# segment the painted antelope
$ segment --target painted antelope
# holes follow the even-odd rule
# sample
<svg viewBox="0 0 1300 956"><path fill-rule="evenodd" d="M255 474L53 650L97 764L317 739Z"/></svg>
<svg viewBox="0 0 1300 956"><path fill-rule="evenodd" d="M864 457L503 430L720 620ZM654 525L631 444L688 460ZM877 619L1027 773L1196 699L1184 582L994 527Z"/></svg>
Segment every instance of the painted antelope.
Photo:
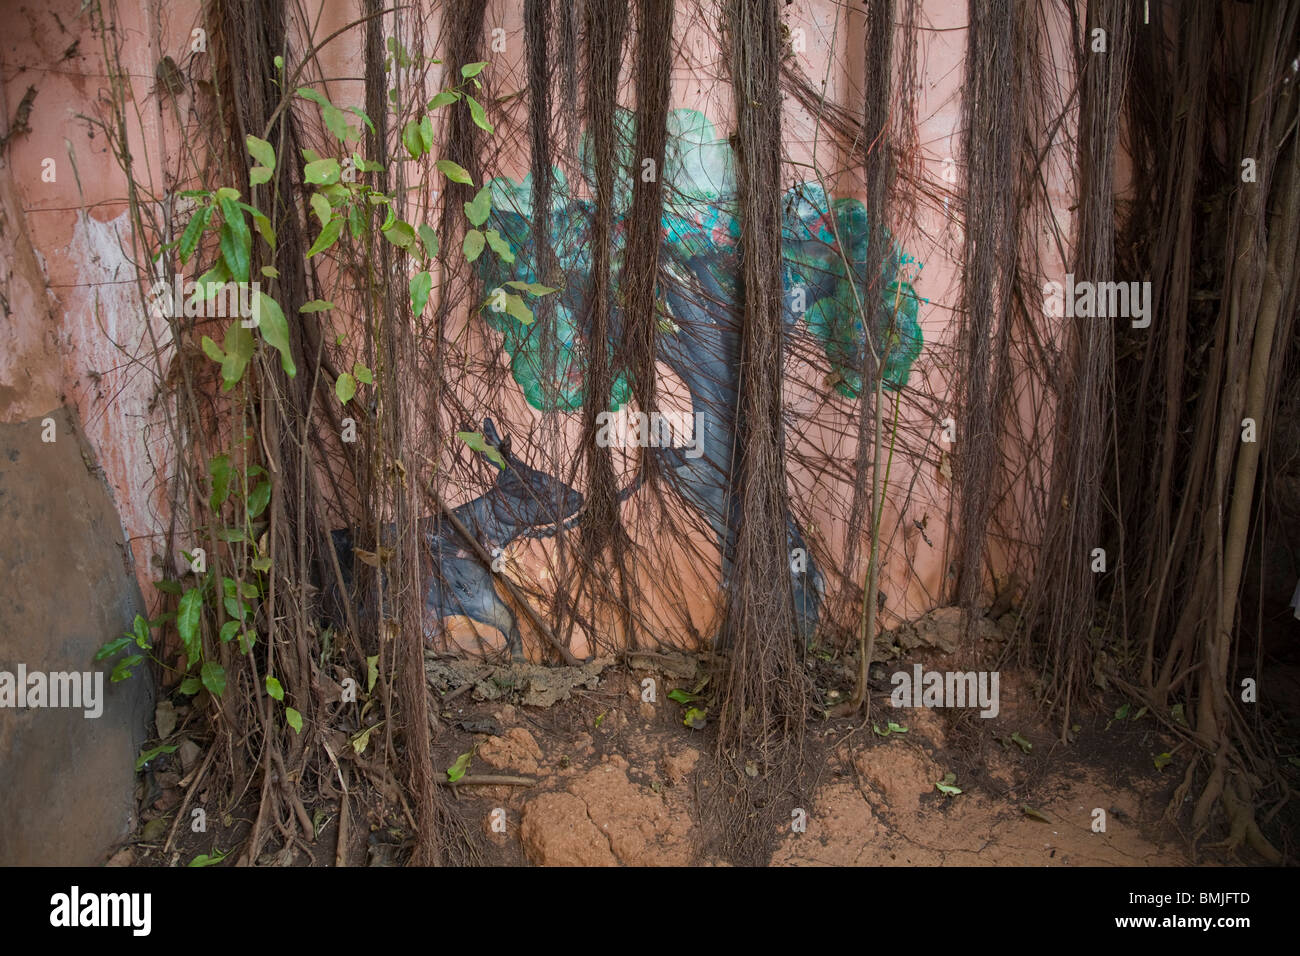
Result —
<svg viewBox="0 0 1300 956"><path fill-rule="evenodd" d="M452 513L489 554L495 554L517 538L544 536L581 509L584 496L558 479L525 464L511 453L509 437L500 438L491 419L484 419L483 432L487 442L501 454L506 467L491 466L497 473L490 491L453 509ZM417 527L431 559L431 569L426 587L424 628L426 641L431 641L444 617L462 615L503 632L512 657L522 659L522 642L515 612L498 592L492 571L485 566L451 522L437 516L421 519ZM349 528L330 532L349 594L353 591L354 569L353 537ZM390 541L394 532L391 525L384 530L384 537Z"/></svg>

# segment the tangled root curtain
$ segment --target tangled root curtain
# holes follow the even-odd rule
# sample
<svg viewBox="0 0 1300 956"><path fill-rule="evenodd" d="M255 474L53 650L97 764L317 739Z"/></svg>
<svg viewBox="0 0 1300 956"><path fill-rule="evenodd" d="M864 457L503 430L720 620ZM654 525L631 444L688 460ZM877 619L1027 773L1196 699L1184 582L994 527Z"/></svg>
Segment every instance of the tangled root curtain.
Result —
<svg viewBox="0 0 1300 956"><path fill-rule="evenodd" d="M245 860L311 822L293 787L337 769L323 732L337 706L320 674L353 673L374 697L375 775L417 823L416 863L464 861L430 755L438 724L423 676L426 653L568 665L636 650L706 652L710 678L699 691L718 764L734 771L726 806L734 855L779 812L770 795L798 788L809 720L863 716L876 637L939 606L963 609L966 668L1029 667L1062 737L1101 691L1122 693L1195 753L1170 808L1196 834L1280 860L1268 823L1287 795L1267 674L1297 570L1297 246L1300 241L1300 6L1283 3L875 0L864 4L767 0L415 0L411 4L188 1L157 17L105 0L86 5L106 81L87 123L113 169L64 176L69 203L111 198L122 263L112 289L70 291L88 310L132 315L132 424L91 421L90 437L129 449L111 463L167 686L210 697L211 746L227 787L262 794ZM850 660L856 690L834 709L811 686L807 661L818 653ZM1001 660L991 659L971 635L991 606L1016 618ZM216 309L229 283L252 285L254 310ZM21 109L1 148L24 151Z"/></svg>

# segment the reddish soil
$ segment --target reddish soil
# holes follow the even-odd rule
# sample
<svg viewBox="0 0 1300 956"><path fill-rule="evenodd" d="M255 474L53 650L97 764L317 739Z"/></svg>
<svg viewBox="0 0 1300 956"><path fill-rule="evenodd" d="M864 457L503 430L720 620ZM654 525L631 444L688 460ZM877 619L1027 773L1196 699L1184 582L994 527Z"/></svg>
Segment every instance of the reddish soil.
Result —
<svg viewBox="0 0 1300 956"><path fill-rule="evenodd" d="M899 655L873 667L871 719L809 721L801 791L757 858L782 866L855 865L1137 866L1259 862L1193 852L1166 810L1186 768L1187 753L1150 715L1122 713L1118 699L1076 716L1066 742L1044 717L1033 678L1009 669L1000 673L1000 712L985 720L975 710L892 708L890 675L920 662L928 669L951 669L951 615L940 611L879 645L877 653ZM712 729L696 730L683 724L686 707L667 695L698 686L699 661L680 655L637 655L619 663L598 661L579 669L429 659L428 672L440 719L434 766L448 769L470 754L462 784L448 787L449 826L460 831L450 862L492 865L723 865L710 796L727 783L714 758ZM238 812L216 814L206 834L181 833L177 847L163 858L158 830L178 803L176 755L161 759L152 779L162 790L145 814L164 820L118 856L118 864L174 864L235 845L245 836L256 805L245 799ZM360 785L353 773L349 800L350 838L342 856L351 865L395 865L405 861L412 825L398 800ZM262 863L311 865L335 862L340 790L323 785L307 808L318 820L317 839L263 857ZM815 651L808 666L821 701L832 702L850 691L853 664ZM520 785L485 784L484 778L504 776ZM997 641L997 629L987 622L983 639ZM190 747L183 755L191 767L198 754ZM335 753L348 737L335 731ZM943 781L960 793L939 792Z"/></svg>

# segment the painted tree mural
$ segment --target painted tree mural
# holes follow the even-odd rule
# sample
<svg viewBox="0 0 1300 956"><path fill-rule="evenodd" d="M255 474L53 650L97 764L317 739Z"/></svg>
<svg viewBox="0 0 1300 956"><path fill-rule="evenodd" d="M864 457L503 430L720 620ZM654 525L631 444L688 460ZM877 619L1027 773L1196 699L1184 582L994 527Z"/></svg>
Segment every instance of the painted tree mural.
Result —
<svg viewBox="0 0 1300 956"><path fill-rule="evenodd" d="M832 198L815 181L794 185L783 197L784 282L787 293L787 322L792 326L801 319L823 347L841 395L858 397L862 385L858 371L866 345L861 312L868 285L864 271L870 217L860 199ZM736 270L741 231L734 210L735 186L730 147L700 112L681 108L668 113L668 148L662 173L666 188L662 220L663 250L672 280L688 287L717 287L726 306L737 302ZM571 184L554 168L553 204L547 215L547 231L565 280L555 308L558 351L549 368L542 357L542 340L529 313L483 307L481 315L503 338L514 378L535 409L573 411L583 406L583 378L578 351L590 263L588 228L593 212L590 163L584 162L585 183ZM886 290L873 335L886 346L882 373L888 389L904 385L923 345L918 316L920 300L910 282L921 265L897 248L887 260L880 287ZM482 256L481 274L488 291L516 282L544 284L534 253L531 174L518 183L505 176L492 179L491 226L509 246L513 261L497 256ZM619 156L616 207L621 222L631 203L631 179L643 169L632 154L632 113L620 109L617 126L623 146ZM623 371L614 384L615 410L631 395ZM671 336L680 325L671 308L664 308L660 331ZM614 268L621 266L625 230L615 231ZM548 403L548 386L559 398ZM584 138L583 159L588 160L588 143Z"/></svg>

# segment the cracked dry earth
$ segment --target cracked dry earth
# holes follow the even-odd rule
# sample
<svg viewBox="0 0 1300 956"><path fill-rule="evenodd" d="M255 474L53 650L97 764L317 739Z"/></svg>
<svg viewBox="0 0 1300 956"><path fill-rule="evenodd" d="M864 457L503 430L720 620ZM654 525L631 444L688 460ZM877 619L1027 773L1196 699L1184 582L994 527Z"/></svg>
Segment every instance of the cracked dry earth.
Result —
<svg viewBox="0 0 1300 956"><path fill-rule="evenodd" d="M1161 818L1182 767L1153 768L1149 752L1166 749L1155 728L1109 726L1106 713L1084 718L1074 746L1061 745L1033 716L1028 687L1004 671L1001 712L997 718L954 723L933 710L892 710L886 692L873 695L873 720L879 727L892 720L908 729L882 737L859 721L809 722L809 771L805 789L806 830L795 832L791 824L772 836L772 866L1007 865L1074 866L1187 865L1183 838ZM449 768L460 753L472 752L468 778L506 774L534 781L534 785L456 787L452 808L485 845L482 862L495 865L590 866L721 865L709 849L714 836L699 808L717 779L709 734L682 726L683 707L667 698L668 691L695 683L693 660L671 656L632 659L630 668L596 661L582 669L495 669L480 663L430 664L430 683L447 694L458 682L457 671L475 681L445 707L434 759ZM960 795L944 796L934 785L954 772ZM642 701L643 680L655 679L658 702ZM1098 807L1106 814L1106 832L1093 832Z"/></svg>

